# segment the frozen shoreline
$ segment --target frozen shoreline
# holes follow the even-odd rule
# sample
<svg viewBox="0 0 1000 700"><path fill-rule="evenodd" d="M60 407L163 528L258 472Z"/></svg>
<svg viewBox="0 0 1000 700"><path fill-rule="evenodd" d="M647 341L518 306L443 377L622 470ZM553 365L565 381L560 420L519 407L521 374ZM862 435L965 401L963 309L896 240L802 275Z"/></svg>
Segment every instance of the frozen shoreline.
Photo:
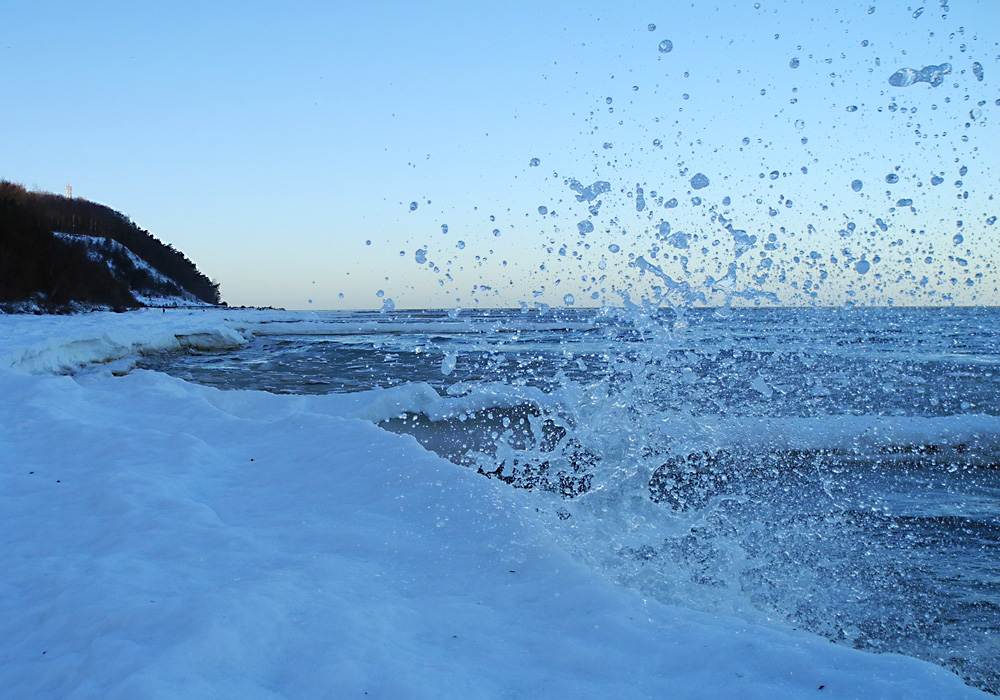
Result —
<svg viewBox="0 0 1000 700"><path fill-rule="evenodd" d="M427 387L322 397L282 396L245 391L219 391L144 370L112 377L116 364L72 378L53 374L95 362L123 362L143 352L236 346L278 312L211 309L48 317L0 315L0 519L0 553L7 564L0 576L0 681L15 697L364 697L595 697L719 697L951 698L983 696L945 669L908 657L859 653L806 633L767 628L645 600L576 562L548 540L525 496L425 451L411 437L389 434L369 422L421 397L431 407L437 395Z"/></svg>

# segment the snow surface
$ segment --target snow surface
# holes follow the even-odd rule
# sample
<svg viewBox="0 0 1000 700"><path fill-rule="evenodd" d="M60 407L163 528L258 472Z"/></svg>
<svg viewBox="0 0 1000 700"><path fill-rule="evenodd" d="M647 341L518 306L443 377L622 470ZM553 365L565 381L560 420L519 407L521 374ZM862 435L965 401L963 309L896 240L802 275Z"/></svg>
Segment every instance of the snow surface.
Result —
<svg viewBox="0 0 1000 700"><path fill-rule="evenodd" d="M422 450L414 438L387 433L370 422L397 410L444 401L425 385L339 396L282 396L250 391L221 391L144 370L116 376L126 358L142 352L239 345L270 318L264 311L144 311L126 314L88 314L70 317L0 316L0 684L10 698L808 698L958 698L983 696L945 669L907 657L862 653L795 630L762 627L644 599L571 558L548 538L526 495ZM56 374L91 362L114 363L70 376Z"/></svg>

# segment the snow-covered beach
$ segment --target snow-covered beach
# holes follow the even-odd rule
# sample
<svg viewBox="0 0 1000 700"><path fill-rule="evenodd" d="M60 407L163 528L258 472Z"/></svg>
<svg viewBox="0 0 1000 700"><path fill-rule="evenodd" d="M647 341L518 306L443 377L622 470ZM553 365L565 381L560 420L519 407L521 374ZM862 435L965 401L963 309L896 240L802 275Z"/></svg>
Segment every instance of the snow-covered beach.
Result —
<svg viewBox="0 0 1000 700"><path fill-rule="evenodd" d="M344 395L289 396L250 391L221 391L149 371L128 371L137 354L162 350L237 347L278 312L211 309L58 316L0 316L0 688L11 698L536 698L970 698L984 695L942 667L900 655L860 653L804 632L666 605L615 584L563 551L547 534L525 494L427 452L411 436L390 434L372 423L437 396L429 386L411 386Z"/></svg>

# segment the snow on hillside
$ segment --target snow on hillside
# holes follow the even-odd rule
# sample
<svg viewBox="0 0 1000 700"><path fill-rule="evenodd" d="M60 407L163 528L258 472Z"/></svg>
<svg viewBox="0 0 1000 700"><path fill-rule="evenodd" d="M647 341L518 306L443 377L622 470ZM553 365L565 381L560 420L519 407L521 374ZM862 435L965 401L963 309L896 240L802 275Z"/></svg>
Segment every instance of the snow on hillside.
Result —
<svg viewBox="0 0 1000 700"><path fill-rule="evenodd" d="M412 437L389 434L358 415L382 415L401 392L434 393L427 387L312 397L216 390L144 370L117 377L106 371L60 376L51 373L156 349L237 345L269 316L261 312L214 310L42 317L0 316L0 659L0 688L10 698L463 698L954 698L984 697L947 670L908 657L862 653L795 630L754 626L738 619L667 606L615 585L553 544L525 494L426 452Z"/></svg>
<svg viewBox="0 0 1000 700"><path fill-rule="evenodd" d="M115 276L121 278L123 271L117 270L110 253L123 253L136 269L145 270L156 282L178 290L179 294L168 296L150 296L134 289L130 289L137 301L146 306L161 307L198 307L210 306L182 288L174 281L160 272L119 242L108 238L55 232L56 237L70 244L84 247L89 258L98 262L104 262Z"/></svg>

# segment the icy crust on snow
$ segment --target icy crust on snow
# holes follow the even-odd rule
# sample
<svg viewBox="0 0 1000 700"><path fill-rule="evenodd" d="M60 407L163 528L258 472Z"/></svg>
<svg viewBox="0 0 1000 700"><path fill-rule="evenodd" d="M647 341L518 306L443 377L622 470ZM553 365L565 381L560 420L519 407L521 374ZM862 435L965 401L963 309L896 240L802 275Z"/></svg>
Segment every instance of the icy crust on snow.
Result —
<svg viewBox="0 0 1000 700"><path fill-rule="evenodd" d="M425 452L411 437L388 434L367 421L324 414L322 399L213 389L145 370L118 378L103 374L55 377L0 369L0 660L0 685L10 697L107 698L463 698L534 697L615 698L983 698L943 668L903 656L864 654L797 631L766 628L651 601L575 561L548 538L527 495ZM397 396L400 402L434 398L412 389Z"/></svg>
<svg viewBox="0 0 1000 700"><path fill-rule="evenodd" d="M31 373L74 371L90 364L111 362L157 352L181 351L186 349L219 350L236 348L246 343L248 338L213 310L207 311L154 310L150 309L123 314L107 312L98 312L68 316L0 315L0 367Z"/></svg>

